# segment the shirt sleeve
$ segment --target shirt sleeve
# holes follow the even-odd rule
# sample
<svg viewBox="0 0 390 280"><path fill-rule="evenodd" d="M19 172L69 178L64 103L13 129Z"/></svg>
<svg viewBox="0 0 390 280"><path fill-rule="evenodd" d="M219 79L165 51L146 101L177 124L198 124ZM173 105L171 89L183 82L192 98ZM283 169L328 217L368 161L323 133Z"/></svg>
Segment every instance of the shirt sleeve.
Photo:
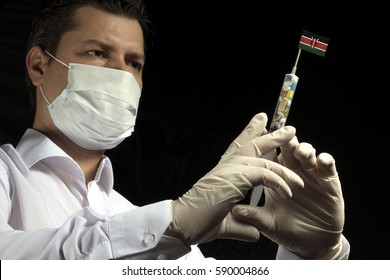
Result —
<svg viewBox="0 0 390 280"><path fill-rule="evenodd" d="M98 214L90 207L84 208L73 215L58 229L41 229L25 231L14 230L4 221L4 217L0 217L0 259L112 259L175 259L188 253L191 249L183 244L179 239L162 235L171 221L171 202L167 200L134 209L111 217L105 217Z"/></svg>
<svg viewBox="0 0 390 280"><path fill-rule="evenodd" d="M285 248L281 246L279 246L276 257L277 260L304 260ZM346 260L349 258L350 246L350 245L347 239L343 236L342 237L342 250L340 255L338 259L341 260Z"/></svg>
<svg viewBox="0 0 390 280"><path fill-rule="evenodd" d="M214 260L214 258L212 257L208 257L206 258L203 254L200 249L197 245L191 245L191 252L177 259L180 260L191 260L189 261L197 260L201 260L205 259L210 260Z"/></svg>
<svg viewBox="0 0 390 280"><path fill-rule="evenodd" d="M106 226L106 230L110 237L112 248L113 258L138 259L176 259L191 251L191 248L185 245L180 239L163 235L165 231L172 219L171 210L171 200L167 200L161 202L140 207L122 214L114 216ZM131 231L131 238L122 238L128 236Z"/></svg>

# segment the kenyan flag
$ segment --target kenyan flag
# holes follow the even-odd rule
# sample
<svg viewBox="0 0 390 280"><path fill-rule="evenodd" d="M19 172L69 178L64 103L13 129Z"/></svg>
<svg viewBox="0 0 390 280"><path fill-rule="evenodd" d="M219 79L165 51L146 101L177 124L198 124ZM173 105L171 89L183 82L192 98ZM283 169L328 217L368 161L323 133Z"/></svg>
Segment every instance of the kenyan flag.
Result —
<svg viewBox="0 0 390 280"><path fill-rule="evenodd" d="M322 56L325 56L325 53L327 49L329 41L329 39L319 35L303 30L300 41L298 47L299 48L306 51Z"/></svg>

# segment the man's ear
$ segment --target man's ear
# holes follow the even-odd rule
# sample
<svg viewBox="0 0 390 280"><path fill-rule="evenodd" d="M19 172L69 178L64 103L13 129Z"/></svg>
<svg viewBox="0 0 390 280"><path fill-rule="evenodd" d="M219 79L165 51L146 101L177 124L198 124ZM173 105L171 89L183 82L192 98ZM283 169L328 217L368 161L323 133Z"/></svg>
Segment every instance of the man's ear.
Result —
<svg viewBox="0 0 390 280"><path fill-rule="evenodd" d="M30 78L34 86L38 86L41 84L44 77L45 70L48 64L48 60L44 53L44 52L41 47L37 46L33 46L29 51L26 57L26 68Z"/></svg>

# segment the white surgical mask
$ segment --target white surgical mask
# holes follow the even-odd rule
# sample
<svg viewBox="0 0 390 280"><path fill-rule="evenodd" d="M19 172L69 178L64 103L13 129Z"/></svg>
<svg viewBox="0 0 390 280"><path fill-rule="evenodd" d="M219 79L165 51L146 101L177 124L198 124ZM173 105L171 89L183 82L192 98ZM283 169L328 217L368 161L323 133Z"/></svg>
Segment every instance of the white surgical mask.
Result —
<svg viewBox="0 0 390 280"><path fill-rule="evenodd" d="M47 99L41 86L39 87L43 96L48 104L48 109L52 119L57 128L75 143L83 148L91 150L104 150L114 148L126 138L130 136L134 130L139 101L141 90L134 76L130 72L113 69L82 64L71 63L67 65L47 52L49 55L60 63L69 68L68 75L68 83L66 87L58 97L51 103Z"/></svg>

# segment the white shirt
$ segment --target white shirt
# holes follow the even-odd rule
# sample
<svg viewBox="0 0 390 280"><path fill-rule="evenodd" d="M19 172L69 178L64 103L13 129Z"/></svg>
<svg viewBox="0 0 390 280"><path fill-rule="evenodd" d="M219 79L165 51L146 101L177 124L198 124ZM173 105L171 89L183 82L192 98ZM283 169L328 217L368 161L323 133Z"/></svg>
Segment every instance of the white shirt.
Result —
<svg viewBox="0 0 390 280"><path fill-rule="evenodd" d="M49 139L36 130L27 129L16 148L9 144L1 146L0 153L0 259L178 259L196 259L205 258L197 246L188 247L179 239L162 235L171 221L171 199L140 207L134 205L113 189L113 172L109 158L103 157L94 180L86 185L83 173L78 164ZM279 250L278 258L295 258L293 254Z"/></svg>

